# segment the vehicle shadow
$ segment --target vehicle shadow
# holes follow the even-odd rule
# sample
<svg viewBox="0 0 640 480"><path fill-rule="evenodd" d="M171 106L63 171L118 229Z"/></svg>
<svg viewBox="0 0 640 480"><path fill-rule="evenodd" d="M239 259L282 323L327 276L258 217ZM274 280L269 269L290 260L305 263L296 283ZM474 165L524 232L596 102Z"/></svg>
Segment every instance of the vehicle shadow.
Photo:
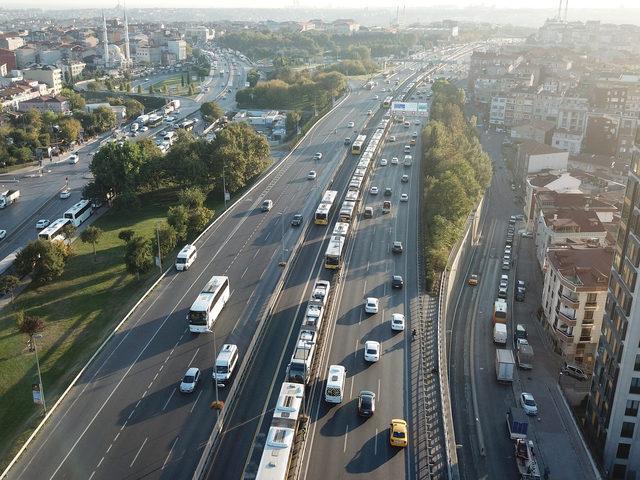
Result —
<svg viewBox="0 0 640 480"><path fill-rule="evenodd" d="M352 473L363 473L370 472L375 470L398 454L402 454L402 449L391 447L388 442L389 434L389 428L386 428L366 441L345 467L347 472Z"/></svg>
<svg viewBox="0 0 640 480"><path fill-rule="evenodd" d="M339 437L356 429L366 421L366 419L357 415L357 399L342 404L339 408L331 407L324 401L322 410L326 410L326 414L332 413L320 430L320 434L326 437Z"/></svg>

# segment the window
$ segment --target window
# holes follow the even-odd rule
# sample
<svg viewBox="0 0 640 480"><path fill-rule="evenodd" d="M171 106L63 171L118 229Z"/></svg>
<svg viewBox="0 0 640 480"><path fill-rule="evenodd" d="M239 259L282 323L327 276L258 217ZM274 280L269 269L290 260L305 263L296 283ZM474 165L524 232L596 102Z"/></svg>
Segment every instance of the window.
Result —
<svg viewBox="0 0 640 480"><path fill-rule="evenodd" d="M595 304L597 301L597 294L595 293L589 293L587 296L586 304Z"/></svg>
<svg viewBox="0 0 640 480"><path fill-rule="evenodd" d="M636 354L636 356L634 366L634 371L640 371L640 354Z"/></svg>
<svg viewBox="0 0 640 480"><path fill-rule="evenodd" d="M629 457L630 448L630 444L623 443L619 443L616 455L616 458L623 459L628 459Z"/></svg>
<svg viewBox="0 0 640 480"><path fill-rule="evenodd" d="M626 416L630 416L634 417L637 415L639 407L640 407L640 401L638 400L627 400L626 404L625 413Z"/></svg>
<svg viewBox="0 0 640 480"><path fill-rule="evenodd" d="M594 311L592 310L585 310L584 313L583 320L583 324L588 324L593 323L593 317Z"/></svg>
<svg viewBox="0 0 640 480"><path fill-rule="evenodd" d="M635 394L640 394L640 377L633 377L631 383L630 389L629 392Z"/></svg>
<svg viewBox="0 0 640 480"><path fill-rule="evenodd" d="M612 477L613 479L618 480L624 480L626 476L626 465L620 464L615 464L613 468Z"/></svg>
<svg viewBox="0 0 640 480"><path fill-rule="evenodd" d="M622 428L621 431L621 437L626 438L633 438L635 423L631 422L623 422Z"/></svg>

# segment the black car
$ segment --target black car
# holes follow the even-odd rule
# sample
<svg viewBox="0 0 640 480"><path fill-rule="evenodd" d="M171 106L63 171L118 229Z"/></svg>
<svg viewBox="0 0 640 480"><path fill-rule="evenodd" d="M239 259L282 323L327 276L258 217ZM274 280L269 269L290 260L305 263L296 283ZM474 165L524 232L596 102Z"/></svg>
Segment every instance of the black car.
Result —
<svg viewBox="0 0 640 480"><path fill-rule="evenodd" d="M386 187L384 192L384 196L391 196L392 194L392 189L388 187Z"/></svg>
<svg viewBox="0 0 640 480"><path fill-rule="evenodd" d="M366 391L361 391L358 397L358 415L365 417L370 417L374 414L375 410L375 393L364 390Z"/></svg>
<svg viewBox="0 0 640 480"><path fill-rule="evenodd" d="M402 276L398 275L394 275L392 278L392 287L395 288L403 288L404 283L403 280Z"/></svg>
<svg viewBox="0 0 640 480"><path fill-rule="evenodd" d="M300 214L295 214L292 219L291 224L293 226L299 226L301 225L303 220L303 216Z"/></svg>
<svg viewBox="0 0 640 480"><path fill-rule="evenodd" d="M525 293L524 289L518 288L516 291L515 296L515 300L519 302L524 302L525 300Z"/></svg>

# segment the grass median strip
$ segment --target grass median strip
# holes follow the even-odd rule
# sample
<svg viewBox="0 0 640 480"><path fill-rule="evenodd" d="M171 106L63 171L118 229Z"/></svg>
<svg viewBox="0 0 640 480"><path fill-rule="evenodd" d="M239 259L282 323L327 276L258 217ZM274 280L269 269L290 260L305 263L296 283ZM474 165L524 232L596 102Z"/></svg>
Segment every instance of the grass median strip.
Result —
<svg viewBox="0 0 640 480"><path fill-rule="evenodd" d="M141 208L132 212L108 211L93 224L104 231L96 246L97 257L94 261L92 245L76 241L73 245L74 254L68 261L63 275L49 284L37 288L30 286L19 295L12 304L0 312L0 422L3 432L0 438L0 468L4 468L42 418L42 408L32 402L31 385L38 382L35 355L27 349L27 336L18 333L14 312L21 310L44 319L46 326L42 338L37 340L39 357L47 406L52 406L59 396L102 341L159 275L159 269L155 268L139 278L127 273L124 261L124 242L117 237L122 229L133 229L138 235L151 238L157 224L165 219L169 207L177 203L177 190L163 190L141 196Z"/></svg>

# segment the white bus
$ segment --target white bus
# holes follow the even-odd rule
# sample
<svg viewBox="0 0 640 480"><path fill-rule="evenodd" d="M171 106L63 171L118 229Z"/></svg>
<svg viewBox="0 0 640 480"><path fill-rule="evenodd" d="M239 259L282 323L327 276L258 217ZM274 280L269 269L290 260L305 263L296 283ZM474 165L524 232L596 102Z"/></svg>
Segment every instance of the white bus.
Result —
<svg viewBox="0 0 640 480"><path fill-rule="evenodd" d="M62 230L64 226L70 223L70 220L65 218L61 218L56 220L43 230L39 232L38 237L40 239L51 241L56 240L64 241L64 235L62 234Z"/></svg>
<svg viewBox="0 0 640 480"><path fill-rule="evenodd" d="M341 403L343 399L346 370L344 366L338 365L330 365L325 391L325 401L329 403Z"/></svg>
<svg viewBox="0 0 640 480"><path fill-rule="evenodd" d="M342 205L341 209L339 213L339 221L349 223L353 217L356 204L354 201L344 201Z"/></svg>
<svg viewBox="0 0 640 480"><path fill-rule="evenodd" d="M293 444L296 432L295 428L277 427L273 426L269 428L263 452L256 476L256 480L287 480L292 453Z"/></svg>
<svg viewBox="0 0 640 480"><path fill-rule="evenodd" d="M203 333L211 330L217 318L230 296L229 279L225 276L213 276L206 285L192 305L187 318L189 322L189 328L192 333Z"/></svg>
<svg viewBox="0 0 640 480"><path fill-rule="evenodd" d="M333 236L337 236L346 237L348 233L349 229L349 223L341 222L336 222L332 235Z"/></svg>
<svg viewBox="0 0 640 480"><path fill-rule="evenodd" d="M337 191L327 190L324 194L322 199L316 211L314 220L316 224L327 225L329 222L329 218L334 208L335 201L338 193Z"/></svg>
<svg viewBox="0 0 640 480"><path fill-rule="evenodd" d="M344 237L336 236L332 236L330 239L329 244L326 251L325 258L325 268L330 269L340 269L342 265L342 256L344 245Z"/></svg>
<svg viewBox="0 0 640 480"><path fill-rule="evenodd" d="M85 199L80 201L67 210L64 214L64 219L69 219L74 226L77 227L90 217L93 212L91 201Z"/></svg>

